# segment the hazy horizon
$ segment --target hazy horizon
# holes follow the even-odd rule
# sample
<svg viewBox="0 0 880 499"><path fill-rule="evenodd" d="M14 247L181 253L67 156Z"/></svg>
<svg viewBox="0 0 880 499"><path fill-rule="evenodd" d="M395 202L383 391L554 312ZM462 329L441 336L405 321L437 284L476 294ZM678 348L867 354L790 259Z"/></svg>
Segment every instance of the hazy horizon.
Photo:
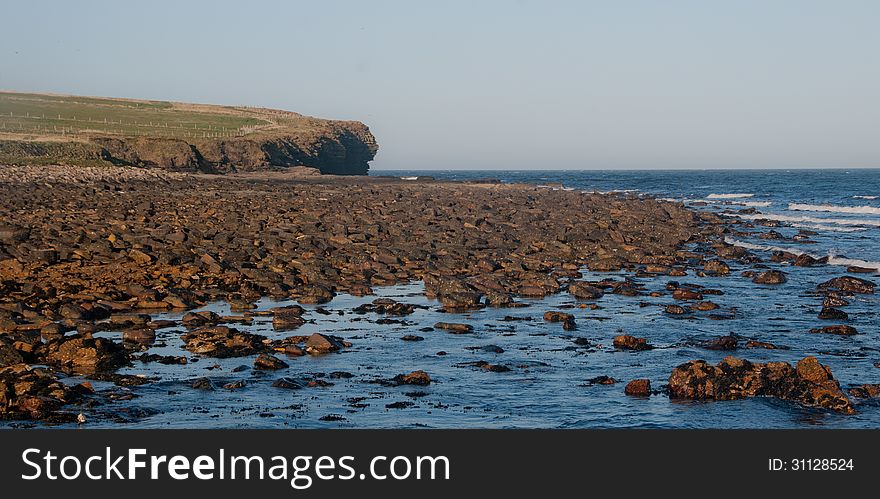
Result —
<svg viewBox="0 0 880 499"><path fill-rule="evenodd" d="M360 120L370 126L380 146L372 170L560 170L877 168L880 146L875 129L880 119L880 67L877 63L879 4L871 1L747 1L733 3L688 1L656 2L450 2L434 5L399 2L238 2L122 4L103 1L76 2L36 1L5 8L10 21L0 33L0 89L277 108L319 117Z"/></svg>

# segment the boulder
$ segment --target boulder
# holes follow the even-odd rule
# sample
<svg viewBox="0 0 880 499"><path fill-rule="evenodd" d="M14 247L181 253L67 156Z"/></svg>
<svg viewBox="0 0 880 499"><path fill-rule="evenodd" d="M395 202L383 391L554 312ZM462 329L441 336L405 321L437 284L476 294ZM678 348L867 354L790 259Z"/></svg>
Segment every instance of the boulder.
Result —
<svg viewBox="0 0 880 499"><path fill-rule="evenodd" d="M850 415L855 412L850 400L841 389L828 368L822 365L813 357L807 357L798 362L796 368L785 362L754 363L733 357L727 357L714 367L703 360L691 361L675 368L670 376L668 389L671 397L699 400L732 400L760 396L768 396L795 402L805 406L827 409Z"/></svg>

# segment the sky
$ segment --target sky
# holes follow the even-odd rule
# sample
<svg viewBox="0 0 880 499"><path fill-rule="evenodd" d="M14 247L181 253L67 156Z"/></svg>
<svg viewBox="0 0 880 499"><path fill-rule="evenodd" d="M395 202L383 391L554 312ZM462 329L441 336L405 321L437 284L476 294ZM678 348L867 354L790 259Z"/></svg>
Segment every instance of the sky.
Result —
<svg viewBox="0 0 880 499"><path fill-rule="evenodd" d="M167 1L133 2L0 0L0 89L281 108L319 117L360 120L369 125L381 147L372 169L575 169L880 167L880 2L839 0L495 1Z"/></svg>

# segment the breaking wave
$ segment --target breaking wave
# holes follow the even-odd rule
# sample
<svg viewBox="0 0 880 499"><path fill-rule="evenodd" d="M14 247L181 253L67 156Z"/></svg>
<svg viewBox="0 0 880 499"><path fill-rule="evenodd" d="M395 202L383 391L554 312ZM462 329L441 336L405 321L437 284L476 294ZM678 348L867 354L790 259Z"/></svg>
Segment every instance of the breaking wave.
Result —
<svg viewBox="0 0 880 499"><path fill-rule="evenodd" d="M724 241L729 244L747 249L758 251L782 251L796 255L809 254L808 253L796 248L791 248L769 245L759 245L750 243L729 237L725 237ZM828 265L844 266L846 267L853 266L874 269L880 274L880 262L848 258L844 256L837 256L833 254L828 254ZM813 258L821 258L818 256L810 254Z"/></svg>
<svg viewBox="0 0 880 499"><path fill-rule="evenodd" d="M720 194L712 193L707 196L707 199L727 199L746 198L750 198L755 195L751 193L730 193Z"/></svg>
<svg viewBox="0 0 880 499"><path fill-rule="evenodd" d="M788 210L799 211L830 212L835 213L862 214L876 214L880 215L880 207L864 206L837 206L828 204L816 205L793 203L789 203Z"/></svg>
<svg viewBox="0 0 880 499"><path fill-rule="evenodd" d="M863 226L880 227L880 220L860 219L819 218L806 216L793 216L777 214L741 214L737 213L730 215L740 218L750 220L757 220L761 219L795 223L831 224L853 226Z"/></svg>

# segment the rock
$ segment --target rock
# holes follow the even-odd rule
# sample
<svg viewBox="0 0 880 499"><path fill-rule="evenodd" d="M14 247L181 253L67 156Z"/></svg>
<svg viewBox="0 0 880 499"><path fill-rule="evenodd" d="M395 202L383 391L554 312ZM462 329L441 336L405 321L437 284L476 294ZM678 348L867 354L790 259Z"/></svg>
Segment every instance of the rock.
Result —
<svg viewBox="0 0 880 499"><path fill-rule="evenodd" d="M404 341L423 341L425 337L420 337L422 336L407 334L400 338Z"/></svg>
<svg viewBox="0 0 880 499"><path fill-rule="evenodd" d="M53 416L58 409L77 398L77 394L59 381L51 374L42 369L33 369L23 364L17 364L4 367L0 367L0 419L32 419L37 420L46 419Z"/></svg>
<svg viewBox="0 0 880 499"><path fill-rule="evenodd" d="M145 345L149 345L155 342L156 336L155 331L150 328L135 328L123 330L122 337L123 342L134 343Z"/></svg>
<svg viewBox="0 0 880 499"><path fill-rule="evenodd" d="M337 351L344 347L343 341L335 337L318 333L313 333L308 339L305 344L305 349L307 353L314 355L323 354Z"/></svg>
<svg viewBox="0 0 880 499"><path fill-rule="evenodd" d="M614 378L610 377L606 375L601 375L590 379L585 383L589 386L594 385L613 385L619 381Z"/></svg>
<svg viewBox="0 0 880 499"><path fill-rule="evenodd" d="M674 299L679 300L691 300L695 301L703 299L703 294L700 292L695 290L683 288L676 288L672 295Z"/></svg>
<svg viewBox="0 0 880 499"><path fill-rule="evenodd" d="M211 326L198 328L181 336L185 344L184 348L193 353L210 357L223 358L247 356L261 352L265 348L263 343L264 337L224 326Z"/></svg>
<svg viewBox="0 0 880 499"><path fill-rule="evenodd" d="M392 381L396 384L401 385L409 385L426 386L431 383L431 378L424 370L417 370L405 375L403 374L395 376Z"/></svg>
<svg viewBox="0 0 880 499"><path fill-rule="evenodd" d="M90 374L100 371L112 370L128 364L128 356L122 346L106 338L97 338L78 334L45 345L43 354L47 363L57 365L65 371L80 374Z"/></svg>
<svg viewBox="0 0 880 499"><path fill-rule="evenodd" d="M213 384L209 378L202 377L197 379L192 382L190 386L194 389L212 391L215 389Z"/></svg>
<svg viewBox="0 0 880 499"><path fill-rule="evenodd" d="M665 313L672 315L684 315L690 312L689 310L679 305L671 304L665 307Z"/></svg>
<svg viewBox="0 0 880 499"><path fill-rule="evenodd" d="M700 311L709 311L714 310L720 308L717 304L711 301L701 301L703 302L698 302L691 305L692 309Z"/></svg>
<svg viewBox="0 0 880 499"><path fill-rule="evenodd" d="M819 260L805 253L801 253L803 254L798 255L793 262L793 266L804 267L810 267L821 264L820 260Z"/></svg>
<svg viewBox="0 0 880 499"><path fill-rule="evenodd" d="M574 316L570 314L558 311L548 311L544 313L544 320L548 322L559 322L572 321L574 320Z"/></svg>
<svg viewBox="0 0 880 499"><path fill-rule="evenodd" d="M755 276L752 280L752 282L759 284L775 285L784 283L788 280L785 275L782 271L774 270L767 270Z"/></svg>
<svg viewBox="0 0 880 499"><path fill-rule="evenodd" d="M466 293L452 293L439 296L439 300L443 304L444 310L451 312L462 311L481 308L484 306L481 302L482 295L474 292L468 292Z"/></svg>
<svg viewBox="0 0 880 499"><path fill-rule="evenodd" d="M817 333L832 334L846 336L850 336L858 334L857 330L853 327L848 325L834 325L830 326L826 326L821 328L815 328L810 330L811 333Z"/></svg>
<svg viewBox="0 0 880 499"><path fill-rule="evenodd" d="M880 397L880 384L865 384L860 386L849 389L848 391L851 396L858 398L876 398Z"/></svg>
<svg viewBox="0 0 880 499"><path fill-rule="evenodd" d="M206 326L213 326L218 324L221 319L219 315L212 311L203 311L199 312L190 312L184 315L181 321L187 328L196 328Z"/></svg>
<svg viewBox="0 0 880 499"><path fill-rule="evenodd" d="M828 308L846 306L850 305L850 302L843 298L835 294L828 294L823 300L823 308Z"/></svg>
<svg viewBox="0 0 880 499"><path fill-rule="evenodd" d="M6 367L12 365L24 363L24 360L19 351L13 347L13 343L9 341L2 335L0 335L0 368Z"/></svg>
<svg viewBox="0 0 880 499"><path fill-rule="evenodd" d="M273 382L271 386L273 387L285 389L302 389L303 385L297 381L290 378L279 378Z"/></svg>
<svg viewBox="0 0 880 499"><path fill-rule="evenodd" d="M865 294L870 294L874 293L875 283L867 280L849 276L843 276L829 280L818 285L816 289L823 290L836 290L845 292Z"/></svg>
<svg viewBox="0 0 880 499"><path fill-rule="evenodd" d="M613 346L619 349L640 351L653 349L652 345L648 344L646 338L640 338L629 335L617 335L613 341Z"/></svg>
<svg viewBox="0 0 880 499"><path fill-rule="evenodd" d="M370 304L361 305L352 310L356 313L361 313L374 312L380 314L394 316L405 316L413 313L416 307L416 306L412 304L400 303L390 299L384 298L378 298Z"/></svg>
<svg viewBox="0 0 880 499"><path fill-rule="evenodd" d="M624 391L625 395L636 396L651 396L651 387L649 379L636 379L631 381L625 386Z"/></svg>
<svg viewBox="0 0 880 499"><path fill-rule="evenodd" d="M711 350L735 350L738 345L738 337L731 335L727 335L718 337L703 343L702 347Z"/></svg>
<svg viewBox="0 0 880 499"><path fill-rule="evenodd" d="M473 327L467 324L457 323L437 322L439 323L435 323L433 327L437 329L447 330L456 334L467 333L473 332Z"/></svg>
<svg viewBox="0 0 880 499"><path fill-rule="evenodd" d="M799 403L805 406L823 408L847 414L855 413L850 401L840 388L830 371L813 357L802 359L795 368L784 362L774 362L759 364L732 357L727 357L715 367L701 360L688 362L675 368L669 378L669 392L671 397L701 400L733 400L758 396L770 396Z"/></svg>
<svg viewBox="0 0 880 499"><path fill-rule="evenodd" d="M268 354L259 354L255 360L254 365L254 369L267 370L276 370L290 367L289 365L283 361L272 355Z"/></svg>
<svg viewBox="0 0 880 499"><path fill-rule="evenodd" d="M295 305L281 307L271 308L273 328L277 330L289 330L298 328L306 322L302 317L304 310L302 307Z"/></svg>
<svg viewBox="0 0 880 499"><path fill-rule="evenodd" d="M744 347L748 348L752 348L775 349L787 349L787 347L781 347L771 343L754 340L749 340Z"/></svg>
<svg viewBox="0 0 880 499"><path fill-rule="evenodd" d="M730 269L728 265L724 262L720 260L709 260L704 264L703 269L707 274L719 275L720 276L727 275L730 273Z"/></svg>
<svg viewBox="0 0 880 499"><path fill-rule="evenodd" d="M823 307L823 308L818 315L818 318L824 320L848 320L848 314L841 310L833 308L827 307Z"/></svg>
<svg viewBox="0 0 880 499"><path fill-rule="evenodd" d="M596 300L602 297L604 294L603 290L597 287L581 282L572 282L568 287L568 291L571 295L580 300Z"/></svg>

